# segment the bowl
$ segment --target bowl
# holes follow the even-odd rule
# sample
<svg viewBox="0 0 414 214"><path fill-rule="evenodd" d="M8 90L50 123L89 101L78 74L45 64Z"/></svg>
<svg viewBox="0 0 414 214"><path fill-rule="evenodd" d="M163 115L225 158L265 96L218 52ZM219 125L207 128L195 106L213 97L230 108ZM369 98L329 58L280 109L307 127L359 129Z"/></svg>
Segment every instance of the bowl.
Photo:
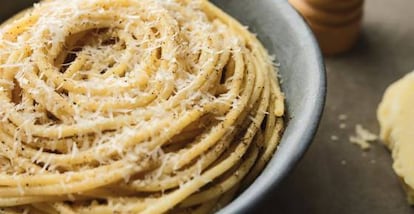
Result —
<svg viewBox="0 0 414 214"><path fill-rule="evenodd" d="M326 88L325 70L322 57L317 43L311 31L303 20L286 0L262 0L258 1L244 0L211 0L215 4L247 26L257 35L271 54L275 54L279 66L282 89L286 96L287 114L287 126L279 146L273 157L264 170L251 185L232 202L218 213L249 213L267 194L270 190L274 189L293 168L303 155L311 143L318 126L321 116L325 100ZM26 7L31 5L36 1L18 0L0 7L0 20L4 20Z"/></svg>

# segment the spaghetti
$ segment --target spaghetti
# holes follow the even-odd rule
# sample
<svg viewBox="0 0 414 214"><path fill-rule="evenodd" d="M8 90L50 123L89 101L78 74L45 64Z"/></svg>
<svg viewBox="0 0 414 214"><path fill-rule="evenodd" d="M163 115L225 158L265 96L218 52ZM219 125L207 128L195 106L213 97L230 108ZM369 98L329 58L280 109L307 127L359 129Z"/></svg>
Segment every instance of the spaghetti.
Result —
<svg viewBox="0 0 414 214"><path fill-rule="evenodd" d="M284 101L270 57L260 42L239 23L207 1L175 0L166 1L148 0L52 0L42 2L2 26L0 38L0 213L29 213L209 213L230 202L234 196L257 176L271 157L278 144L283 128Z"/></svg>

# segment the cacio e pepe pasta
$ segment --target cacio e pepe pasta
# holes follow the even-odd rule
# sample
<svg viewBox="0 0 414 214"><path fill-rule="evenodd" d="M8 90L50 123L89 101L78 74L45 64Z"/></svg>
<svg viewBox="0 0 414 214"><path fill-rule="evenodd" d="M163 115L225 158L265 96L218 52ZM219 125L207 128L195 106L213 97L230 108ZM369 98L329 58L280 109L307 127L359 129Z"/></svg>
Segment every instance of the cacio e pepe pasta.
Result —
<svg viewBox="0 0 414 214"><path fill-rule="evenodd" d="M0 206L3 213L92 213L210 213L227 204L259 174L276 149L283 131L284 98L277 81L277 71L268 53L255 36L239 23L206 0L50 0L39 3L3 24L0 33Z"/></svg>

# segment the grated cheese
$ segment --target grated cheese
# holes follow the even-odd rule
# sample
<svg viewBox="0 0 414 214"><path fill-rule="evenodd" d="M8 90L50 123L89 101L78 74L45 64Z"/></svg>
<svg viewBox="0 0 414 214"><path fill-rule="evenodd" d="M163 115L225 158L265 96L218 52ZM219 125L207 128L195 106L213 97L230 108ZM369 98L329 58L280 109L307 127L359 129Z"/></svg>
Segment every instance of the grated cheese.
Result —
<svg viewBox="0 0 414 214"><path fill-rule="evenodd" d="M370 143L377 140L378 138L378 136L363 128L362 125L358 124L357 124L355 128L356 135L354 136L350 136L349 141L354 144L359 146L360 148L364 150L368 150L371 146Z"/></svg>

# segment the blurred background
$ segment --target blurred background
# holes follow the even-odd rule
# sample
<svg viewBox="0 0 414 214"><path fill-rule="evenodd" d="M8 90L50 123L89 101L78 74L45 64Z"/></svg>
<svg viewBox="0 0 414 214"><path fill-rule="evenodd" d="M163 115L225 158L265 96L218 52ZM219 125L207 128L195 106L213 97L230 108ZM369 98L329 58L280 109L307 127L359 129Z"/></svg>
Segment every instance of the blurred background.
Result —
<svg viewBox="0 0 414 214"><path fill-rule="evenodd" d="M341 41L335 39L324 45L325 52L330 49L325 57L328 79L328 91L326 107L320 128L313 144L303 159L290 176L281 184L279 188L273 191L259 207L258 213L301 214L323 214L327 213L344 214L405 214L414 213L414 209L407 204L405 195L391 167L392 162L389 151L379 142L374 142L369 151L364 151L349 142L349 137L355 134L355 126L358 124L375 133L379 132L376 116L376 109L387 86L407 73L414 69L414 12L414 0L366 0L362 6L363 12L356 33L348 35L352 42L346 43L341 51L335 50ZM4 19L17 12L10 9L13 4L23 8L32 4L30 0L0 0L0 18ZM353 0L333 0L340 2L355 1ZM329 18L328 22L335 20ZM309 0L317 2L320 0Z"/></svg>

